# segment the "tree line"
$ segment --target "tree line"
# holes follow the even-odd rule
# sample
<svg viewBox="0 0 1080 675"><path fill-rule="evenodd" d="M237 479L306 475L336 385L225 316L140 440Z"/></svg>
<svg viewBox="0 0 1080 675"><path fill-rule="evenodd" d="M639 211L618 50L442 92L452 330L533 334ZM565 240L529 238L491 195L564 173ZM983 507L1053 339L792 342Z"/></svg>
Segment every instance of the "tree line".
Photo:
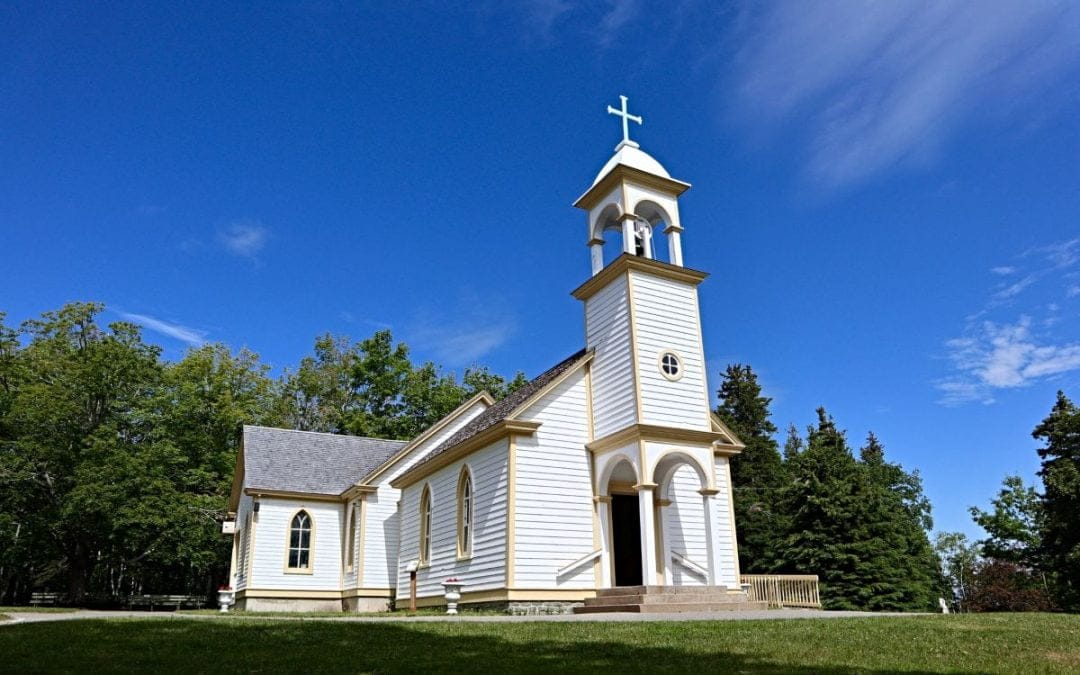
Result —
<svg viewBox="0 0 1080 675"><path fill-rule="evenodd" d="M523 374L507 380L483 367L467 369L460 379L429 362L413 363L407 347L383 330L358 343L328 334L316 338L313 353L275 379L256 353L215 343L192 348L177 362L164 361L161 348L146 341L137 325L123 321L102 325L100 303L73 303L11 328L0 312L0 604L26 601L31 591L45 589L62 593L73 603L90 603L143 593L208 594L226 577L231 546L221 532L243 423L401 439L410 438L483 389L500 398L525 382Z"/></svg>
<svg viewBox="0 0 1080 675"><path fill-rule="evenodd" d="M735 363L726 368L718 394L720 401L715 413L747 444L743 452L731 459L740 568L744 574L818 574L822 604L829 609L924 611L935 609L947 585L928 535L932 527L931 506L923 491L920 475L886 460L884 447L872 432L855 455L832 416L823 408L817 409L817 423L808 427L804 436L791 424L781 451L769 408L772 399L764 396L752 367Z"/></svg>
<svg viewBox="0 0 1080 675"><path fill-rule="evenodd" d="M1080 611L1080 409L1060 390L1049 415L1033 429L1032 436L1043 444L1037 450L1041 463L1038 475L1043 487L1042 492L1016 475L1007 476L988 511L974 506L970 510L974 522L987 532L988 538L973 543L962 533L940 533L936 544L958 604L971 611L1020 611L1053 610Z"/></svg>
<svg viewBox="0 0 1080 675"><path fill-rule="evenodd" d="M482 367L468 368L460 378L430 362L414 363L407 348L384 329L359 342L328 334L316 338L312 353L277 377L252 351L214 343L192 348L178 361L163 360L161 348L146 341L137 325L121 321L102 325L100 303L74 303L9 328L0 312L0 604L25 602L33 590L54 590L83 605L143 593L208 594L226 577L230 546L221 533L243 423L408 440L483 389L501 398L527 382L522 373L507 379ZM790 425L781 448L766 398L751 367L734 363L723 372L716 413L747 445L731 462L741 571L745 573L815 573L821 576L821 597L828 609L933 610L942 596L964 610L1080 608L1080 410L1062 394L1033 435L1041 441L1043 493L1010 476L989 511L972 508L973 517L990 536L975 544L959 533L940 533L931 545L932 512L918 473L887 460L881 441L871 432L856 451L824 407L804 433Z"/></svg>

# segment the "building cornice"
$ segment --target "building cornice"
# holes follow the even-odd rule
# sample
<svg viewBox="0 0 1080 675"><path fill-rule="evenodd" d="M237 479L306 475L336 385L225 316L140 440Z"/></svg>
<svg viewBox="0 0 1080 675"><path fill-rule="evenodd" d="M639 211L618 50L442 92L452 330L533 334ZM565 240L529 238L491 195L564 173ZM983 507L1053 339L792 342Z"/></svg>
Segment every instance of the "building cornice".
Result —
<svg viewBox="0 0 1080 675"><path fill-rule="evenodd" d="M400 475L389 484L396 489L403 489L479 449L512 435L532 436L540 426L539 422L506 419L463 441L459 444L427 461L423 461Z"/></svg>
<svg viewBox="0 0 1080 675"><path fill-rule="evenodd" d="M726 435L721 432L646 424L634 424L585 445L586 449L593 454L598 454L643 441L675 442L709 446L715 454L729 455L741 453L742 448L728 442Z"/></svg>
<svg viewBox="0 0 1080 675"><path fill-rule="evenodd" d="M572 294L576 299L584 301L591 297L609 284L614 279L631 271L637 271L683 283L696 287L707 277L707 273L666 263L661 261L623 253L593 277L574 290Z"/></svg>
<svg viewBox="0 0 1080 675"><path fill-rule="evenodd" d="M689 183L656 175L624 164L618 164L600 180L574 202L573 206L586 210L591 209L610 193L612 189L622 182L632 183L677 197L691 187Z"/></svg>

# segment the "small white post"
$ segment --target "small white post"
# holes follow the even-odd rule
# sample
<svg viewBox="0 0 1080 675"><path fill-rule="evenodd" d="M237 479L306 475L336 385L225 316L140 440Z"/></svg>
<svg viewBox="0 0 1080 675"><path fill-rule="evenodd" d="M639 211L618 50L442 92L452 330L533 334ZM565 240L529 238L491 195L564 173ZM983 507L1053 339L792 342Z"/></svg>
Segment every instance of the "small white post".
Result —
<svg viewBox="0 0 1080 675"><path fill-rule="evenodd" d="M642 568L643 584L648 585L658 585L656 553L656 534L653 498L653 491L656 486L651 484L641 484L635 487L638 491L642 550Z"/></svg>

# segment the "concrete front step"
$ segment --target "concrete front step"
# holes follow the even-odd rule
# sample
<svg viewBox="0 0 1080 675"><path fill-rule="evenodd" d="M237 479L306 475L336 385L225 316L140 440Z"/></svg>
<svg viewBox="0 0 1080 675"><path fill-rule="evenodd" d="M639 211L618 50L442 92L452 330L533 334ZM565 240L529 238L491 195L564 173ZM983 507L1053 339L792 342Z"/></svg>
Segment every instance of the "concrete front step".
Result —
<svg viewBox="0 0 1080 675"><path fill-rule="evenodd" d="M640 585L636 586L619 586L597 590L597 597L649 594L688 594L711 593L724 593L734 589L729 589L725 586L691 586Z"/></svg>
<svg viewBox="0 0 1080 675"><path fill-rule="evenodd" d="M680 604L690 602L727 603L745 603L748 599L744 593L713 592L709 593L688 594L682 593L615 595L604 596L588 599L584 602L588 606L608 606L624 604Z"/></svg>
<svg viewBox="0 0 1080 675"><path fill-rule="evenodd" d="M574 613L601 613L618 612L641 613L699 613L763 610L767 609L767 602L751 602L725 602L721 603L707 602L692 602L661 604L588 605L574 608Z"/></svg>

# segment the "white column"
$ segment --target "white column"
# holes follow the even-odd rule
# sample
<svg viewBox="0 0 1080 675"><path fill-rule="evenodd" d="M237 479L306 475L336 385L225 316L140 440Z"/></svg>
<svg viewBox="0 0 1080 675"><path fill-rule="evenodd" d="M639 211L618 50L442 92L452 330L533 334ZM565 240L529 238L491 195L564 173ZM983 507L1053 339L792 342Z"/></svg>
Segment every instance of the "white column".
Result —
<svg viewBox="0 0 1080 675"><path fill-rule="evenodd" d="M640 484L635 486L638 492L642 550L642 567L643 585L658 585L656 550L656 532L654 512L654 490L657 486L653 484Z"/></svg>
<svg viewBox="0 0 1080 675"><path fill-rule="evenodd" d="M707 541L708 584L713 586L720 585L720 566L722 557L720 545L722 534L718 525L718 521L724 514L715 513L713 496L718 492L709 488L700 490L703 500Z"/></svg>
<svg viewBox="0 0 1080 675"><path fill-rule="evenodd" d="M612 541L611 530L610 510L611 496L596 497L594 506L597 510L599 517L601 533L601 587L610 588L614 585L611 576L611 557L610 542Z"/></svg>
<svg viewBox="0 0 1080 675"><path fill-rule="evenodd" d="M674 265L679 266L683 266L683 260L681 246L681 232L679 228L670 226L664 230L668 237L669 262Z"/></svg>
<svg viewBox="0 0 1080 675"><path fill-rule="evenodd" d="M634 255L636 251L635 242L634 223L636 217L632 214L623 215L622 225L623 237L624 242L623 251L629 254Z"/></svg>
<svg viewBox="0 0 1080 675"><path fill-rule="evenodd" d="M592 275L598 274L602 269L604 265L603 260L603 247L604 241L600 239L592 239L589 243L592 271Z"/></svg>

